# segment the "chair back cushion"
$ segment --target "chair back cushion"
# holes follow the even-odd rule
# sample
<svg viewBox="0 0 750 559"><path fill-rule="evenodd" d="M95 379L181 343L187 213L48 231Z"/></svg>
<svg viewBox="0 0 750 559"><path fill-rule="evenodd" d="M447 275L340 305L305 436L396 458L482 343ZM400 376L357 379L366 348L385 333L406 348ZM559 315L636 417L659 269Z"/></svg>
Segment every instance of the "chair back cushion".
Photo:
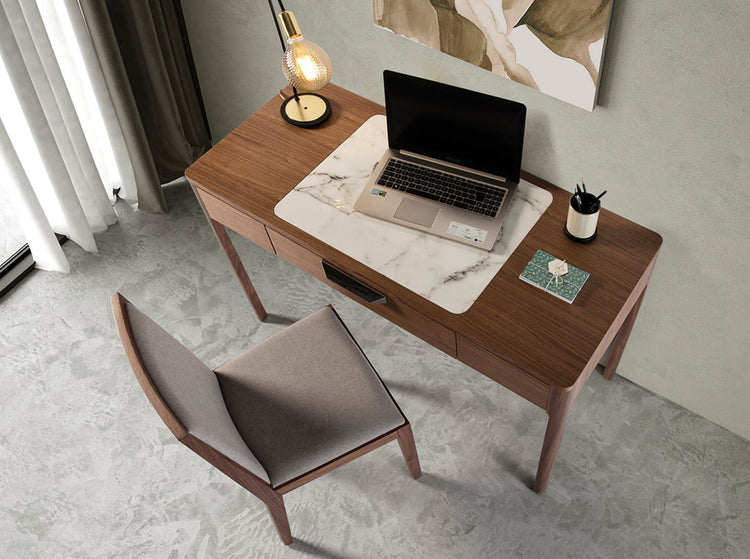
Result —
<svg viewBox="0 0 750 559"><path fill-rule="evenodd" d="M216 375L189 350L123 297L126 321L129 322L133 345L150 380L169 409L189 433L236 462L263 480L269 482L268 474L240 436L228 412Z"/></svg>

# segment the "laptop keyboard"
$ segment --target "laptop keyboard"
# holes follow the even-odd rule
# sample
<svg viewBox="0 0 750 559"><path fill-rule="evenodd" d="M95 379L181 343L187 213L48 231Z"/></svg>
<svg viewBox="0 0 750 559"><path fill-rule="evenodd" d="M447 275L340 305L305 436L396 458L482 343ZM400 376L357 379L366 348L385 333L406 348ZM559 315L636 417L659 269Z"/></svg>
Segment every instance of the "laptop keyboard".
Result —
<svg viewBox="0 0 750 559"><path fill-rule="evenodd" d="M455 207L468 210L478 214L495 217L507 191L503 188L489 186L480 182L425 167L398 159L390 159L377 182L380 185L440 202Z"/></svg>

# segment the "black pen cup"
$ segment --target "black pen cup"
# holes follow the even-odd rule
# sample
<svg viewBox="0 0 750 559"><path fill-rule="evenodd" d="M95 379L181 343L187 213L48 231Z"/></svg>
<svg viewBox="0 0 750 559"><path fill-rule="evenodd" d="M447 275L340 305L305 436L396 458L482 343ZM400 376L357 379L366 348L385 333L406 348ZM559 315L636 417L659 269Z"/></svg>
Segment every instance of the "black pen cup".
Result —
<svg viewBox="0 0 750 559"><path fill-rule="evenodd" d="M570 200L569 205L566 223L564 229L567 236L574 241L582 243L588 243L595 239L597 232L597 226L600 207L600 201L592 194L584 192L580 192L573 195Z"/></svg>

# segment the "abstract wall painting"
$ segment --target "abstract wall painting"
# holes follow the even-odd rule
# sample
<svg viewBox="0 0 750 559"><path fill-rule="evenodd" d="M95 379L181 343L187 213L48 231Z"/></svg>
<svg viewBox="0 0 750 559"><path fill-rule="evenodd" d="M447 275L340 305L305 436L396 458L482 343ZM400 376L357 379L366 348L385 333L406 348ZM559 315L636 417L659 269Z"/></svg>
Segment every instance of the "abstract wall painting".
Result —
<svg viewBox="0 0 750 559"><path fill-rule="evenodd" d="M599 77L612 0L373 0L375 24L397 34L590 111L595 107Z"/></svg>

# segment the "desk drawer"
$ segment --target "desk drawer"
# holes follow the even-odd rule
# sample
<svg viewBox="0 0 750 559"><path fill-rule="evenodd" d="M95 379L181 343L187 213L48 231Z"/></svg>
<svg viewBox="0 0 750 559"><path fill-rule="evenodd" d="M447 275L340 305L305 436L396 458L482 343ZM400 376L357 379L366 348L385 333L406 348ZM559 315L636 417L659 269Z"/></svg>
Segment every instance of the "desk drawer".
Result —
<svg viewBox="0 0 750 559"><path fill-rule="evenodd" d="M267 230L277 255L297 267L339 291L349 296L361 304L455 358L456 354L455 335L453 331L428 318L422 314L385 293L386 303L368 303L327 278L322 265L323 259L318 255L306 249L272 229Z"/></svg>
<svg viewBox="0 0 750 559"><path fill-rule="evenodd" d="M503 359L460 335L457 335L457 355L459 360L542 408L546 410L550 386L516 368Z"/></svg>
<svg viewBox="0 0 750 559"><path fill-rule="evenodd" d="M236 209L232 206L211 195L204 192L198 191L202 201L209 214L212 219L233 230L248 239L269 251L273 253L273 247L267 234L265 226L260 222Z"/></svg>

